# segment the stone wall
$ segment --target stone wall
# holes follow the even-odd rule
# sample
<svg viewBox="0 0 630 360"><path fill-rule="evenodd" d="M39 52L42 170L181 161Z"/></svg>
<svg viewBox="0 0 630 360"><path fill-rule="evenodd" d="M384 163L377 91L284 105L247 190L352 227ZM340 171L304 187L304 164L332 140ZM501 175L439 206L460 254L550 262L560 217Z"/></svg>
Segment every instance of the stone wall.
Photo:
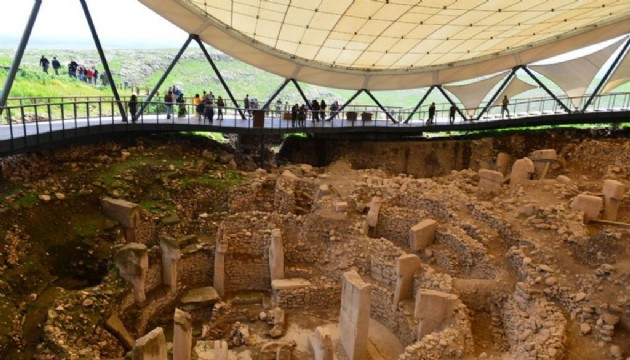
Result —
<svg viewBox="0 0 630 360"><path fill-rule="evenodd" d="M259 177L246 182L234 188L230 191L228 208L230 213L247 212L258 211L273 212L275 204L272 200L275 193L276 175L268 175L262 171L255 172Z"/></svg>
<svg viewBox="0 0 630 360"><path fill-rule="evenodd" d="M271 295L273 304L283 308L324 308L339 307L341 299L341 287L338 280L324 277L317 279L309 279L313 285L296 289L278 290L273 290Z"/></svg>
<svg viewBox="0 0 630 360"><path fill-rule="evenodd" d="M370 317L377 321L389 329L401 342L404 346L412 344L417 335L416 327L410 316L404 314L403 312L393 305L393 300L394 294L386 288L372 283L371 292L371 298Z"/></svg>
<svg viewBox="0 0 630 360"><path fill-rule="evenodd" d="M375 233L375 237L382 237L407 248L409 247L409 236L410 228L418 223L427 217L426 212L411 209L395 207L381 207L379 214L378 222Z"/></svg>
<svg viewBox="0 0 630 360"><path fill-rule="evenodd" d="M413 292L415 297L419 289L424 289L435 290L448 293L452 293L453 279L449 274L437 272L430 265L421 264L421 271L417 272L414 278Z"/></svg>

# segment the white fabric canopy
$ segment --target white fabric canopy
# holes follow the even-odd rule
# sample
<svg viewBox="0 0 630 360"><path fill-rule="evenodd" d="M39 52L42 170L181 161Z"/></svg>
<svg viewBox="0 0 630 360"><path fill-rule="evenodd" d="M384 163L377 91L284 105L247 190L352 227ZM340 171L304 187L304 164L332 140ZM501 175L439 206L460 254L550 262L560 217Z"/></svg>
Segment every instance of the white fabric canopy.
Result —
<svg viewBox="0 0 630 360"><path fill-rule="evenodd" d="M537 88L537 86L531 84L521 80L515 76L506 88L499 94L495 100L492 105L496 106L502 103L502 99L506 96L510 99L515 96L532 89Z"/></svg>
<svg viewBox="0 0 630 360"><path fill-rule="evenodd" d="M489 92L501 79L505 78L506 73L504 72L480 81L462 85L445 85L443 88L454 94L461 102L465 107L466 111L469 116L473 116L476 110Z"/></svg>
<svg viewBox="0 0 630 360"><path fill-rule="evenodd" d="M630 51L626 53L625 57L615 70L611 76L606 84L601 91L601 94L605 94L626 83L630 82Z"/></svg>
<svg viewBox="0 0 630 360"><path fill-rule="evenodd" d="M569 96L574 107L578 108L587 88L606 61L610 58L623 40L620 40L598 51L583 57L563 62L545 65L536 65L530 66L530 68L543 75L554 82Z"/></svg>
<svg viewBox="0 0 630 360"><path fill-rule="evenodd" d="M456 82L502 71L560 54L622 35L630 32L630 1L610 0L484 0L456 1L446 2L439 0L218 0L138 0L145 5L188 33L195 34L218 50L274 74L312 84L337 88L378 90L405 89Z"/></svg>

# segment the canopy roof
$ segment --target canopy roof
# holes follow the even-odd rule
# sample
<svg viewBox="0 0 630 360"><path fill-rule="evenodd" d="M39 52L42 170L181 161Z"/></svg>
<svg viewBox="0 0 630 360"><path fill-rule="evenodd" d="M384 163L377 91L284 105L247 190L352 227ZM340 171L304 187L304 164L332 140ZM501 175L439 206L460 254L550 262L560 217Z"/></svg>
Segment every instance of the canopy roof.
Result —
<svg viewBox="0 0 630 360"><path fill-rule="evenodd" d="M624 0L327 0L138 0L187 32L199 35L203 41L236 58L281 76L324 86L353 89L366 88L372 90L413 88L468 79L530 63L630 32L630 1Z"/></svg>

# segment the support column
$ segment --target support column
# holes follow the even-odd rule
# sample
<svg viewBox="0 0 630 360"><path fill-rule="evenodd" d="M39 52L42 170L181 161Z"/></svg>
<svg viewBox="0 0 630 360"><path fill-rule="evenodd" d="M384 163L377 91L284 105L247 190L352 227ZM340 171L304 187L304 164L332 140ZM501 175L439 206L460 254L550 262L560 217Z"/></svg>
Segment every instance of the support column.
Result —
<svg viewBox="0 0 630 360"><path fill-rule="evenodd" d="M396 265L397 281L394 296L394 300L393 304L395 309L401 301L413 298L413 290L414 274L420 267L421 262L418 256L413 254L405 254L397 258Z"/></svg>
<svg viewBox="0 0 630 360"><path fill-rule="evenodd" d="M311 110L312 110L311 104L307 97L305 95L299 84L296 80L292 78L291 81L295 86L303 99L307 107Z"/></svg>
<svg viewBox="0 0 630 360"><path fill-rule="evenodd" d="M499 95L503 92L506 87L510 82L516 74L516 73L519 68L518 66L512 69L510 73L505 79L498 89L497 90L492 96L491 98L486 105L479 114L476 119L476 120L480 120L483 115L492 105L496 100Z"/></svg>
<svg viewBox="0 0 630 360"><path fill-rule="evenodd" d="M164 333L162 327L157 327L146 335L137 340L132 353L132 360L166 360L167 356L166 343Z"/></svg>
<svg viewBox="0 0 630 360"><path fill-rule="evenodd" d="M520 67L542 88L569 114L572 112L567 106L562 103L554 93L545 85L539 80L537 76L535 76L528 67L524 65Z"/></svg>
<svg viewBox="0 0 630 360"><path fill-rule="evenodd" d="M145 245L137 243L131 243L122 247L114 256L114 261L122 278L131 284L133 288L134 298L137 304L146 301L145 288L145 282L148 270L148 253L147 248Z"/></svg>
<svg viewBox="0 0 630 360"><path fill-rule="evenodd" d="M290 79L285 79L281 85L276 89L272 95L262 107L263 110L267 110L272 103L280 92L283 90L290 81Z"/></svg>
<svg viewBox="0 0 630 360"><path fill-rule="evenodd" d="M446 92L442 87L443 86L439 85L435 87L439 88L438 89L449 102L451 105L455 105L457 111L464 121L468 120L467 116L462 111L459 107L458 108L452 99Z"/></svg>
<svg viewBox="0 0 630 360"><path fill-rule="evenodd" d="M39 10L41 6L42 0L35 0L31 13L19 44L10 69L5 80L2 92L0 95L0 115L2 115L4 108L7 104L7 101L18 69L21 63L22 58L30 37L33 27L38 15Z"/></svg>
<svg viewBox="0 0 630 360"><path fill-rule="evenodd" d="M224 224L222 223L217 231L216 245L215 250L214 269L214 273L213 286L220 296L225 297L225 255L228 249L228 245L227 240L224 239Z"/></svg>
<svg viewBox="0 0 630 360"><path fill-rule="evenodd" d="M341 114L345 108L347 106L358 96L364 91L364 89L360 89L362 90L359 90L345 103L337 110L338 115L339 114ZM328 119L328 121L332 121L334 115L331 115Z"/></svg>
<svg viewBox="0 0 630 360"><path fill-rule="evenodd" d="M284 279L284 252L281 231L277 228L272 230L271 236L271 240L269 250L269 262L270 268L271 280Z"/></svg>
<svg viewBox="0 0 630 360"><path fill-rule="evenodd" d="M398 123L391 115L380 103L373 95L369 90L365 90L365 91L368 95L376 104L386 115L393 123Z"/></svg>
<svg viewBox="0 0 630 360"><path fill-rule="evenodd" d="M434 85L432 85L429 89L423 96L419 102L405 121L405 124L409 122L418 110L422 105L432 91L436 86Z"/></svg>
<svg viewBox="0 0 630 360"><path fill-rule="evenodd" d="M160 241L160 246L162 253L162 264L163 284L169 286L169 290L174 295L177 291L177 261L181 258L182 254L179 248L178 242L172 238L162 238Z"/></svg>
<svg viewBox="0 0 630 360"><path fill-rule="evenodd" d="M341 346L349 360L362 360L366 359L368 342L368 332L370 316L371 294L371 285L363 281L359 274L355 270L344 272L342 282L342 291L340 321L340 338Z"/></svg>
<svg viewBox="0 0 630 360"><path fill-rule="evenodd" d="M604 75L591 95L585 103L582 109L582 112L586 111L587 108L590 104L594 98L600 91L618 65L620 61L624 58L624 55L630 46L630 36L624 44L621 50L609 68Z"/></svg>
<svg viewBox="0 0 630 360"><path fill-rule="evenodd" d="M98 52L106 74L108 78L110 85L111 89L116 100L119 111L122 117L123 121L127 121L128 119L123 103L122 103L115 84L106 58L99 39L98 34L96 30L90 13L85 0L80 0L85 16Z"/></svg>
<svg viewBox="0 0 630 360"><path fill-rule="evenodd" d="M176 308L174 314L174 324L173 347L173 360L191 360L192 348L192 328L191 315L188 313Z"/></svg>

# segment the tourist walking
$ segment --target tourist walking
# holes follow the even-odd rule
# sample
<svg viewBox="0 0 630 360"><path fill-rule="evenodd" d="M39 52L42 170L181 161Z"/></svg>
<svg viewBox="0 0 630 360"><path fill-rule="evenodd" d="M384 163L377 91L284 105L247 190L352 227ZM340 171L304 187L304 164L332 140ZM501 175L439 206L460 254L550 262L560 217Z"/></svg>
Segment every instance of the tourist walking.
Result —
<svg viewBox="0 0 630 360"><path fill-rule="evenodd" d="M450 124L453 124L455 120L455 115L457 108L455 104L452 104L449 110L449 120Z"/></svg>
<svg viewBox="0 0 630 360"><path fill-rule="evenodd" d="M504 118L504 114L507 113L507 117L509 118L510 117L509 108L508 110L509 100L506 94L502 101L502 106L501 115L502 119Z"/></svg>
<svg viewBox="0 0 630 360"><path fill-rule="evenodd" d="M315 99L313 99L311 103L312 117L312 121L314 122L318 122L319 120L319 113L320 107L318 101Z"/></svg>
<svg viewBox="0 0 630 360"><path fill-rule="evenodd" d="M297 103L291 108L291 114L292 126L295 127L296 123L297 119L298 121L298 117L299 107ZM298 124L299 126L299 123Z"/></svg>
<svg viewBox="0 0 630 360"><path fill-rule="evenodd" d="M224 111L225 105L225 103L222 97L220 96L219 95L217 99L217 103L218 115L217 113L218 118L216 119L220 120L223 120Z"/></svg>
<svg viewBox="0 0 630 360"><path fill-rule="evenodd" d="M137 122L137 107L138 103L136 95L132 95L128 104L129 112L129 116L130 114L133 123Z"/></svg>
<svg viewBox="0 0 630 360"><path fill-rule="evenodd" d="M426 123L427 125L435 123L434 122L436 107L434 102L430 105L428 113L429 117Z"/></svg>
<svg viewBox="0 0 630 360"><path fill-rule="evenodd" d="M202 100L199 95L197 93L193 99L193 104L194 104L197 116L197 119L200 121L202 118L204 109L204 105Z"/></svg>
<svg viewBox="0 0 630 360"><path fill-rule="evenodd" d="M248 94L247 94L244 100L244 108L247 113L247 116L250 117L251 117L250 102Z"/></svg>
<svg viewBox="0 0 630 360"><path fill-rule="evenodd" d="M320 119L323 121L325 121L325 113L327 105L323 98L320 102L319 106L320 108Z"/></svg>
<svg viewBox="0 0 630 360"><path fill-rule="evenodd" d="M164 98L164 102L166 107L166 111L167 119L171 119L171 115L173 114L173 103L174 98L172 90L169 87L169 91L167 93Z"/></svg>
<svg viewBox="0 0 630 360"><path fill-rule="evenodd" d="M60 62L58 61L56 57L53 57L52 66L54 70L56 76L60 74L58 72L61 66Z"/></svg>
<svg viewBox="0 0 630 360"><path fill-rule="evenodd" d="M39 63L43 70L43 72L48 73L48 68L50 63L48 59L43 55L42 56L40 59Z"/></svg>

